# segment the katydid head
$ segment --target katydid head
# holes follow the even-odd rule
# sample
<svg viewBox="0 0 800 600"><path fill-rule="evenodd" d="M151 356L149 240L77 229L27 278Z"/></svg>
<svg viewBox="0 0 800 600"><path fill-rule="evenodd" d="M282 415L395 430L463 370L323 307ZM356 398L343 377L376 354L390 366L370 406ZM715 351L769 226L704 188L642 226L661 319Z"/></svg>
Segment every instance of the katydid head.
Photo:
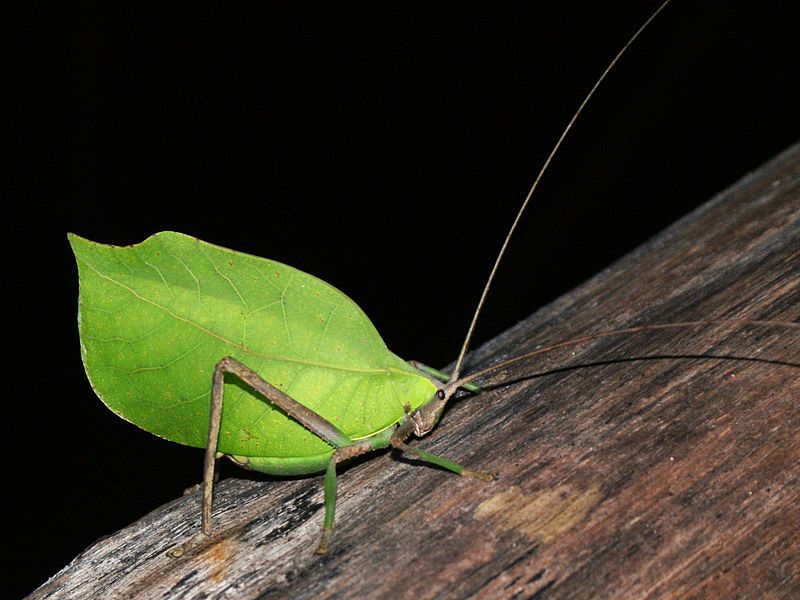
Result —
<svg viewBox="0 0 800 600"><path fill-rule="evenodd" d="M459 387L448 383L437 384L438 389L432 398L430 402L422 406L410 415L410 419L414 425L413 433L418 437L426 436L436 425L441 417L443 411L452 396Z"/></svg>

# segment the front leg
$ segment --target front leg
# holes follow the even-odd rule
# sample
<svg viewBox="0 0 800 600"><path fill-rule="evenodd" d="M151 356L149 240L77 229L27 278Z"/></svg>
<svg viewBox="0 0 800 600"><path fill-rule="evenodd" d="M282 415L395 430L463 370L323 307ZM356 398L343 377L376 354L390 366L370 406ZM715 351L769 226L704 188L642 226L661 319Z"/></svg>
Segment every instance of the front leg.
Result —
<svg viewBox="0 0 800 600"><path fill-rule="evenodd" d="M394 431L389 440L389 445L403 453L422 461L430 463L460 475L473 478L490 481L496 477L491 473L482 471L475 471L467 469L461 465L443 457L438 456L408 445L405 441L414 433L415 425L413 412L401 426Z"/></svg>

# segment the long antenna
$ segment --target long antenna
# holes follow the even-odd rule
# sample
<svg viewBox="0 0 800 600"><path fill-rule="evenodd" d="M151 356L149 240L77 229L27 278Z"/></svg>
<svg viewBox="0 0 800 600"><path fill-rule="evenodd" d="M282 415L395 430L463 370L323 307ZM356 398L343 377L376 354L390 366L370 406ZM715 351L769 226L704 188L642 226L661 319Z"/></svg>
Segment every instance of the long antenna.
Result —
<svg viewBox="0 0 800 600"><path fill-rule="evenodd" d="M800 330L800 322L782 322L748 319L716 319L710 320L666 323L638 326L622 329L598 332L577 337L550 345L541 347L529 352L494 364L457 380L453 383L453 387L460 387L477 379L498 370L543 354L547 354L556 350L592 341L610 337L625 336L643 332L702 327L708 327L718 325L732 325L762 327L773 327L778 326ZM800 364L784 362L788 366L800 367Z"/></svg>
<svg viewBox="0 0 800 600"><path fill-rule="evenodd" d="M491 287L500 263L505 253L511 238L539 183L572 127L598 88L629 47L668 4L670 0L666 0L644 23L632 36L617 54L594 84L564 129L538 173L505 238L491 270L473 316L455 365L448 382L448 388L459 379L465 357L486 298Z"/></svg>

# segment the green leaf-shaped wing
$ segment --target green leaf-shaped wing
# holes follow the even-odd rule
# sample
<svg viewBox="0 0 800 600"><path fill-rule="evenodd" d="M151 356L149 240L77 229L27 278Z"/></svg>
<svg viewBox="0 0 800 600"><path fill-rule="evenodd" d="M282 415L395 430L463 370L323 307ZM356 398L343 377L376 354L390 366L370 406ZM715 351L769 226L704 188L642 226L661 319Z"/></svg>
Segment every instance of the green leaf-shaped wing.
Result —
<svg viewBox="0 0 800 600"><path fill-rule="evenodd" d="M347 296L321 280L281 263L225 249L176 232L161 232L134 246L116 247L95 243L74 235L68 236L78 263L80 282L79 325L83 362L94 391L113 412L148 431L175 442L197 447L206 445L211 379L214 366L224 356L233 356L258 372L261 376L325 418L354 440L378 432L402 418L406 402L415 408L431 399L435 386L388 350L366 315ZM319 455L331 447L259 397L235 378L227 378L219 450L225 454L285 458Z"/></svg>

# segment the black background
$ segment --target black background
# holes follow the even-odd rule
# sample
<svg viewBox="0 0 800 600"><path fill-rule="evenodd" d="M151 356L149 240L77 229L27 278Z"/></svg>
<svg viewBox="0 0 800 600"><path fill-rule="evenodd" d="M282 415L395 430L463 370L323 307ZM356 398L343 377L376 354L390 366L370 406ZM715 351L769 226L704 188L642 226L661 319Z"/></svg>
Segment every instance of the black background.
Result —
<svg viewBox="0 0 800 600"><path fill-rule="evenodd" d="M454 358L484 278L511 218L560 130L607 62L655 7L655 2L606 3L558 1L518 8L465 9L462 3L392 3L213 11L197 7L166 13L154 9L65 7L23 15L10 48L9 170L5 208L7 331L5 432L7 556L4 598L28 593L92 541L131 522L200 480L201 452L160 440L114 417L92 393L81 366L76 326L77 274L66 239L67 230L101 242L128 245L166 228L182 231L215 243L286 262L335 284L360 303L396 354L442 366ZM491 337L578 283L799 139L797 16L768 1L739 10L726 3L675 2L636 44L587 110L549 172L512 245L478 333L479 341Z"/></svg>

